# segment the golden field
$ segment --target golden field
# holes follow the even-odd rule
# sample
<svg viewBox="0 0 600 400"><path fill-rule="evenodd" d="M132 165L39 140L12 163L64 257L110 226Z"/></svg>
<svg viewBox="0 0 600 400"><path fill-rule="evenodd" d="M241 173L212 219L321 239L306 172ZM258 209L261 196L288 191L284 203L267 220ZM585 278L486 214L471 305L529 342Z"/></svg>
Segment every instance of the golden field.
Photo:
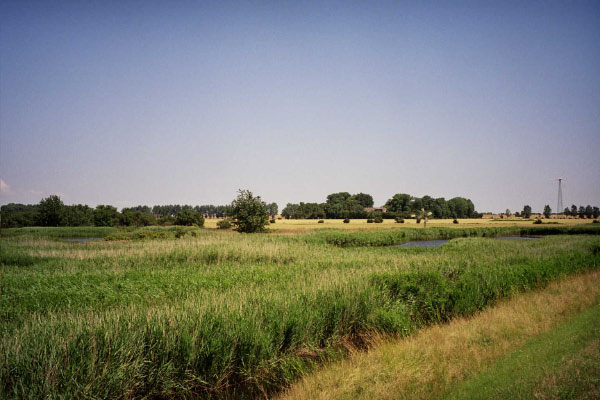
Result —
<svg viewBox="0 0 600 400"><path fill-rule="evenodd" d="M267 225L270 230L293 231L297 231L334 228L337 229L360 230L391 229L406 227L424 227L423 221L418 225L415 219L405 219L404 224L397 223L392 219L384 219L382 223L378 224L372 223L367 223L367 219L352 219L349 223L345 224L342 219L324 219L325 223L320 223L315 219L276 219L276 223ZM533 224L533 220L526 220L515 218L509 219L458 219L459 223L454 225L453 219L434 219L427 222L427 227L453 227L457 228L466 227L493 227L516 226L528 226ZM543 224L549 224L567 226L589 224L593 220L587 219L543 219ZM205 220L204 228L216 229L217 222L222 219L210 218Z"/></svg>

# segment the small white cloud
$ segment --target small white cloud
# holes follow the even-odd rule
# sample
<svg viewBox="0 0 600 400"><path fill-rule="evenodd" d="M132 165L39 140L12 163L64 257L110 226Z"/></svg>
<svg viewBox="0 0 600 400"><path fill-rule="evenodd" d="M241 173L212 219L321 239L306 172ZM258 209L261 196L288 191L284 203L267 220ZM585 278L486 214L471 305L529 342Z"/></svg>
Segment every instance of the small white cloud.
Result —
<svg viewBox="0 0 600 400"><path fill-rule="evenodd" d="M10 185L9 185L4 181L1 178L0 180L0 193L4 193L7 194L11 192L11 190Z"/></svg>

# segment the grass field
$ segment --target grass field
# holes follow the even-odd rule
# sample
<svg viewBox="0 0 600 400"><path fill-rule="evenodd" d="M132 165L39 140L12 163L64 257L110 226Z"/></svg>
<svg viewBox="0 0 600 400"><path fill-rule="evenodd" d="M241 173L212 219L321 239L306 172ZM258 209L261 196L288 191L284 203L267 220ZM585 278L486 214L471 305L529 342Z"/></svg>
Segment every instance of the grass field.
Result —
<svg viewBox="0 0 600 400"><path fill-rule="evenodd" d="M68 397L117 398L144 397L255 397L275 393L323 363L343 358L350 349L364 348L382 334L406 336L432 324L475 313L502 298L533 288L539 288L561 277L597 269L600 265L600 229L590 223L579 226L535 226L427 228L380 226L378 230L353 232L332 229L280 235L273 233L247 235L210 229L153 228L131 233L83 228L3 230L1 234L0 303L0 398ZM457 238L438 249L399 249L388 244L434 237ZM549 234L536 242L498 241L490 237L505 234ZM61 241L60 237L106 237L120 240L79 243Z"/></svg>

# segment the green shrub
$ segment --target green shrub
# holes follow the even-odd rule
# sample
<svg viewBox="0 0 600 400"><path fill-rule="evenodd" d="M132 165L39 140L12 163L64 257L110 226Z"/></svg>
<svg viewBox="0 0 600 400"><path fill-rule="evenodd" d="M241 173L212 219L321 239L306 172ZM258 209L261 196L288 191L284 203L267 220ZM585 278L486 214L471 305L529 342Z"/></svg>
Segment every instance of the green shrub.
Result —
<svg viewBox="0 0 600 400"><path fill-rule="evenodd" d="M319 220L318 223L323 223L326 221L322 220Z"/></svg>
<svg viewBox="0 0 600 400"><path fill-rule="evenodd" d="M275 224L276 222L276 221L273 217L272 220L271 218L269 222L272 224Z"/></svg>
<svg viewBox="0 0 600 400"><path fill-rule="evenodd" d="M395 219L396 224L397 223L403 223L405 222L404 219L405 218L397 217Z"/></svg>
<svg viewBox="0 0 600 400"><path fill-rule="evenodd" d="M459 223L458 219L455 218L453 221L453 224L458 224Z"/></svg>
<svg viewBox="0 0 600 400"><path fill-rule="evenodd" d="M532 223L537 224L542 224L542 223L541 219L537 219Z"/></svg>
<svg viewBox="0 0 600 400"><path fill-rule="evenodd" d="M370 218L368 220L367 218L367 223L374 223L374 219Z"/></svg>
<svg viewBox="0 0 600 400"><path fill-rule="evenodd" d="M190 226L197 225L200 227L204 227L204 218L202 214L188 209L185 209L180 212L176 216L174 224L182 226Z"/></svg>
<svg viewBox="0 0 600 400"><path fill-rule="evenodd" d="M230 229L232 226L232 224L230 220L227 218L217 222L217 224L216 224L218 229Z"/></svg>
<svg viewBox="0 0 600 400"><path fill-rule="evenodd" d="M231 209L231 215L234 219L233 222L236 226L236 230L241 233L246 233L263 232L269 220L269 216L265 202L261 200L260 196L255 196L248 190L240 190L237 198L232 202Z"/></svg>
<svg viewBox="0 0 600 400"><path fill-rule="evenodd" d="M343 223L350 223L350 220L347 218L343 220Z"/></svg>
<svg viewBox="0 0 600 400"><path fill-rule="evenodd" d="M374 223L383 223L383 218L380 216L376 216L374 219Z"/></svg>

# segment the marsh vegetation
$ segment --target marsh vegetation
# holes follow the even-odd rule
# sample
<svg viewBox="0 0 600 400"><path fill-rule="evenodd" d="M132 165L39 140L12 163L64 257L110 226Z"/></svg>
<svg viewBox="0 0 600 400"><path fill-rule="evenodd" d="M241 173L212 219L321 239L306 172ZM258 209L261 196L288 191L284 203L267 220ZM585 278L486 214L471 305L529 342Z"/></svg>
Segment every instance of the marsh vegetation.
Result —
<svg viewBox="0 0 600 400"><path fill-rule="evenodd" d="M252 397L281 390L318 365L343 357L350 348L367 348L373 335L389 334L406 336L426 326L476 312L506 296L543 285L562 276L595 269L600 265L600 230L591 224L571 227L559 226L488 228L402 228L355 232L326 229L290 235L273 233L242 235L234 231L179 227L118 230L111 228L31 228L2 230L0 376L2 397L43 397L50 396L115 398L152 396L161 397ZM401 249L389 246L414 239L456 238L438 249ZM535 242L490 240L486 237L536 233L550 235ZM98 242L65 242L59 238L84 236L111 239Z"/></svg>

